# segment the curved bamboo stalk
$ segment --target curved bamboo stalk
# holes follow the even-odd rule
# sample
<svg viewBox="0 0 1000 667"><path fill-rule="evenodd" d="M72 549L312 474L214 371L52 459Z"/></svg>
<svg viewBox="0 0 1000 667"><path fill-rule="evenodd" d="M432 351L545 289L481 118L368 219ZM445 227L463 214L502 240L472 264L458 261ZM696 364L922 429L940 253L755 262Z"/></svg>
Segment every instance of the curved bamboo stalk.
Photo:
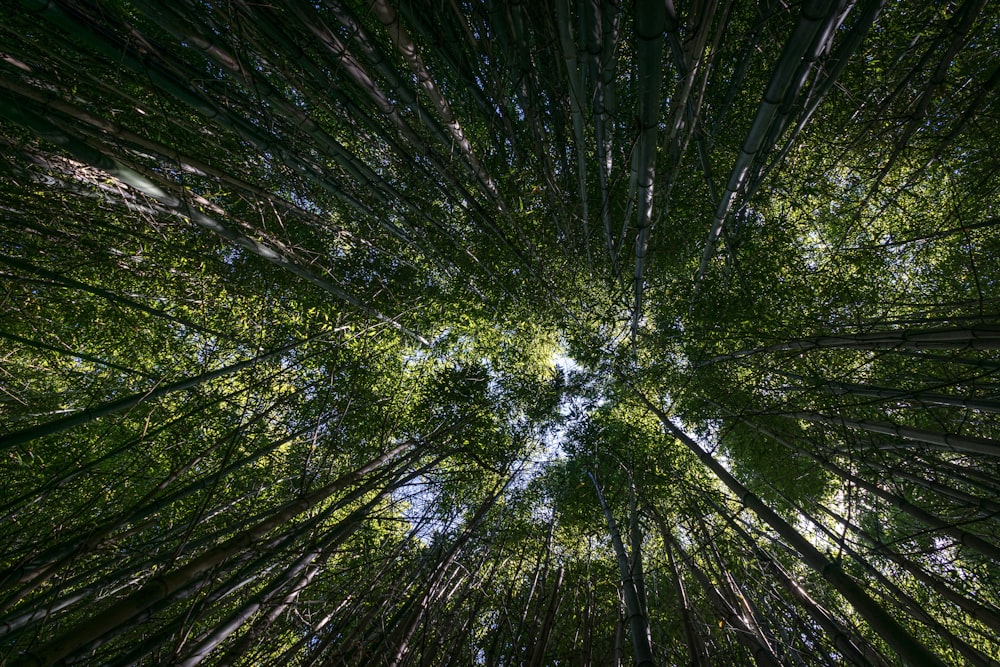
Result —
<svg viewBox="0 0 1000 667"><path fill-rule="evenodd" d="M664 538L664 545L667 551L668 561L672 579L678 598L689 654L693 667L710 667L709 652L704 640L698 632L693 617L694 611L688 597L682 574L674 556L673 537L665 522L658 512L654 512L654 518Z"/></svg>
<svg viewBox="0 0 1000 667"><path fill-rule="evenodd" d="M926 611L923 604L915 599L872 564L862 555L848 545L836 534L798 506L798 510L809 521L832 540L837 541L839 547L865 570L872 574L898 601L899 606L914 619L925 625L944 639L949 646L960 653L973 665L980 667L996 667L996 661L985 655L962 638L957 636L946 628ZM844 517L819 503L820 510L857 532L857 528Z"/></svg>
<svg viewBox="0 0 1000 667"><path fill-rule="evenodd" d="M841 417L829 417L821 414L809 412L781 414L787 419L795 419L889 435L893 435L905 440L910 440L942 450L986 455L996 457L1000 456L1000 442L989 438L973 436L964 436L899 425L891 423L851 420ZM877 447L881 448L897 448L904 445L897 443L886 443Z"/></svg>
<svg viewBox="0 0 1000 667"><path fill-rule="evenodd" d="M863 465L893 478L905 480L927 489L975 510L981 514L985 520L1000 523L1000 503L988 498L976 496L938 481L914 474L902 469L898 465L890 466L874 461L864 460Z"/></svg>
<svg viewBox="0 0 1000 667"><path fill-rule="evenodd" d="M884 399L888 401L896 401L955 407L983 412L994 413L1000 412L1000 401L988 399L970 398L957 395L942 394L922 389L909 390L872 385L826 380L790 388L802 391L817 390L834 395ZM810 382L807 378L800 375L778 371L782 375L799 381Z"/></svg>
<svg viewBox="0 0 1000 667"><path fill-rule="evenodd" d="M100 297L111 303L122 306L179 324L192 330L225 340L233 340L224 333L216 331L200 325L186 318L180 317L160 309L149 306L136 300L104 288L96 287L66 275L37 266L23 259L0 253L0 263L46 278L56 284L71 288Z"/></svg>
<svg viewBox="0 0 1000 667"><path fill-rule="evenodd" d="M633 387L634 394L659 420L666 430L685 445L740 499L742 503L791 545L800 555L804 563L819 574L847 599L852 606L891 647L905 660L915 666L921 665L944 667L944 663L904 628L863 589L857 582L843 571L838 564L830 560L806 538L736 479L707 451L671 421L668 416L640 392Z"/></svg>
<svg viewBox="0 0 1000 667"><path fill-rule="evenodd" d="M759 562L764 564L791 598L803 607L806 611L825 631L833 644L842 655L854 665L868 666L874 664L882 666L889 664L871 646L847 627L844 622L811 597L802 585L768 552L744 529L731 513L725 511L709 498L705 499L726 522L751 548Z"/></svg>
<svg viewBox="0 0 1000 667"><path fill-rule="evenodd" d="M247 552L273 530L295 517L305 512L344 488L354 484L368 474L391 462L412 448L417 443L409 440L395 447L363 466L338 478L301 498L287 503L263 520L170 572L156 575L147 580L138 590L119 601L99 616L83 621L68 631L20 657L19 664L46 667L76 654L79 650L143 612L150 607L182 590L217 565L236 554Z"/></svg>
<svg viewBox="0 0 1000 667"><path fill-rule="evenodd" d="M881 541L874 535L829 508L823 507L823 510L873 546L877 554L886 558L900 567L922 584L939 594L944 599L952 603L991 630L1000 633L1000 610L971 598L955 590L944 581L930 574L921 566Z"/></svg>
<svg viewBox="0 0 1000 667"><path fill-rule="evenodd" d="M810 46L823 28L833 20L835 4L833 0L811 0L804 3L801 14L795 29L785 44L782 54L775 66L769 83L730 175L726 188L716 209L706 245L695 278L696 290L707 270L725 221L734 207L738 196L746 187L751 175L751 167L761 153L769 149L764 143L767 134L786 95L793 86L800 86L805 78L796 76Z"/></svg>
<svg viewBox="0 0 1000 667"><path fill-rule="evenodd" d="M594 486L602 510L605 516L608 529L616 555L622 580L622 588L628 613L628 620L633 649L635 664L640 667L654 665L649 628L648 617L642 604L634 572L613 515L606 502L594 475L588 471L587 474Z"/></svg>
<svg viewBox="0 0 1000 667"><path fill-rule="evenodd" d="M663 37L666 26L666 12L664 4L655 0L641 0L636 4L635 23L638 68L637 85L639 135L637 142L636 174L638 190L634 282L634 300L631 326L633 341L637 334L642 314L642 300L644 289L645 264L653 218L653 201L657 147L657 132L660 119Z"/></svg>
<svg viewBox="0 0 1000 667"><path fill-rule="evenodd" d="M53 352L62 356L91 362L98 365L150 380L159 380L154 374L135 369L103 359L95 355L88 354L80 350L72 350L23 337L7 331L0 331L0 338L38 349ZM0 512L5 507L0 506Z"/></svg>
<svg viewBox="0 0 1000 667"><path fill-rule="evenodd" d="M981 537L962 529L961 525L943 519L911 503L897 494L885 490L877 484L853 474L814 452L796 445L787 439L762 426L741 418L744 423L793 451L814 461L824 469L881 499L929 527L953 538L960 544L972 549L993 560L1000 560L1000 547L987 541Z"/></svg>
<svg viewBox="0 0 1000 667"><path fill-rule="evenodd" d="M778 154L762 172L757 181L765 179L768 173L782 163L785 157L837 81L851 58L864 41L885 5L887 0L866 0L860 15L850 28L846 36L826 60L822 77L808 90L808 97L802 101L802 109L786 115L782 126L786 128L792 117L797 116L796 126L787 138ZM774 136L775 141L782 134L778 131Z"/></svg>
<svg viewBox="0 0 1000 667"><path fill-rule="evenodd" d="M556 20L558 28L558 37L561 45L566 73L574 140L574 150L577 160L577 178L581 208L583 235L582 242L589 264L593 265L590 254L589 207L586 173L587 169L584 150L585 143L583 117L583 108L584 70L578 62L576 48L571 31L571 18L569 0L556 0Z"/></svg>
<svg viewBox="0 0 1000 667"><path fill-rule="evenodd" d="M125 411L141 403L158 399L168 394L187 390L225 376L231 375L286 353L318 337L314 336L275 349L229 366L171 383L152 387L148 390L110 401L92 408L88 408L62 418L13 432L0 437L0 450L5 450L42 437L62 432L74 427L82 425L103 417Z"/></svg>
<svg viewBox="0 0 1000 667"><path fill-rule="evenodd" d="M414 608L407 616L401 628L394 633L396 638L390 651L388 663L390 667L398 667L403 661L410 649L410 642L433 600L440 597L446 599L444 581L447 574L461 551L478 529L509 483L514 479L512 475L481 504L462 532L434 568L427 584L416 598L412 600Z"/></svg>
<svg viewBox="0 0 1000 667"><path fill-rule="evenodd" d="M481 164L474 151L449 103L439 89L419 53L408 32L399 20L393 8L384 0L374 0L372 7L422 88L431 100L462 153L472 172L502 213L506 213L508 208L497 188L493 178Z"/></svg>
<svg viewBox="0 0 1000 667"><path fill-rule="evenodd" d="M303 435L309 429L301 429L275 441L236 461L224 466L214 474L199 478L172 493L157 499L155 495L200 461L212 450L232 440L241 428L217 440L215 444L188 464L173 471L133 507L122 512L102 526L92 528L81 534L32 555L27 559L3 572L0 581L0 589L16 583L32 582L31 586L20 589L14 597L23 598L26 594L46 581L56 572L70 564L81 554L87 554L96 549L107 549L126 536L113 534L131 524L138 525L145 519L197 492L214 486L217 482L244 466L255 462L267 454Z"/></svg>
<svg viewBox="0 0 1000 667"><path fill-rule="evenodd" d="M984 325L976 327L904 330L823 336L795 340L768 346L764 346L713 357L700 363L702 366L738 358L765 353L788 351L805 351L823 348L834 348L864 350L919 350L964 349L987 350L1000 349L1000 327Z"/></svg>
<svg viewBox="0 0 1000 667"><path fill-rule="evenodd" d="M288 253L234 231L192 206L188 200L189 196L201 207L211 210L213 206L206 200L185 190L183 199L171 196L134 170L122 166L104 153L70 137L50 123L40 118L28 116L19 110L4 105L0 97L0 111L20 124L31 129L40 136L56 143L82 161L110 173L155 199L162 205L169 208L202 227L235 244L303 278L348 303L357 309L410 337L422 345L429 347L431 343L418 334L399 324L395 318L384 315L366 305L362 300L330 281L320 277L290 257Z"/></svg>
<svg viewBox="0 0 1000 667"><path fill-rule="evenodd" d="M227 400L232 400L244 393L251 391L253 386L241 388L237 391L214 398L193 408L166 422L144 432L141 437L129 440L94 459L82 463L76 468L53 477L31 490L0 505L0 512L6 512L2 520L9 520L15 512L27 505L37 504L49 493L64 487L79 476L88 472L147 441L151 440L161 434L184 423L193 416ZM277 378L281 371L265 377L262 382L267 382Z"/></svg>
<svg viewBox="0 0 1000 667"><path fill-rule="evenodd" d="M691 556L686 554L681 544L676 539L672 538L671 548L678 553L688 569L694 577L717 612L735 631L735 636L738 641L745 646L752 656L755 663L761 667L777 667L781 664L771 647L762 641L762 637L751 625L730 603L723 594Z"/></svg>
<svg viewBox="0 0 1000 667"><path fill-rule="evenodd" d="M250 621L252 617L276 596L286 590L296 593L314 577L318 570L318 562L329 556L331 550L347 541L362 525L372 510L398 485L406 482L406 478L387 485L366 502L341 521L323 537L319 539L320 544L300 557L293 563L263 591L259 593L223 621L213 626L212 631L194 646L178 664L182 667L196 667L230 636Z"/></svg>

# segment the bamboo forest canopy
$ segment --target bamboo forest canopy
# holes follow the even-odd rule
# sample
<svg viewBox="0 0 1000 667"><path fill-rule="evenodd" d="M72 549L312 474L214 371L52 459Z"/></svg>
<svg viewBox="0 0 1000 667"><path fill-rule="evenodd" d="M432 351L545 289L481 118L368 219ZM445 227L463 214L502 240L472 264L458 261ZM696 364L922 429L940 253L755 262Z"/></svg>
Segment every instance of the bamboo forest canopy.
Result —
<svg viewBox="0 0 1000 667"><path fill-rule="evenodd" d="M25 0L0 7L0 665L213 665L997 665L1000 660L1000 104L1000 2L855 0L362 0L130 0Z"/></svg>

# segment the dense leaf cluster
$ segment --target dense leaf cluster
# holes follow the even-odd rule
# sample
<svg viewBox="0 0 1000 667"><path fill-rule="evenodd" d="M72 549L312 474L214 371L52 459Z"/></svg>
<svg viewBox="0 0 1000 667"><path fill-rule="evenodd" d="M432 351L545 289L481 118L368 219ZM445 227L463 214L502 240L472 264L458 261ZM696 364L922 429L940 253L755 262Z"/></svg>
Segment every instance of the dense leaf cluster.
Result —
<svg viewBox="0 0 1000 667"><path fill-rule="evenodd" d="M322 665L527 664L995 665L1000 659L1000 427L1000 306L998 5L981 0L954 2L709 2L324 0L320 2L24 0L0 9L0 664L17 665Z"/></svg>

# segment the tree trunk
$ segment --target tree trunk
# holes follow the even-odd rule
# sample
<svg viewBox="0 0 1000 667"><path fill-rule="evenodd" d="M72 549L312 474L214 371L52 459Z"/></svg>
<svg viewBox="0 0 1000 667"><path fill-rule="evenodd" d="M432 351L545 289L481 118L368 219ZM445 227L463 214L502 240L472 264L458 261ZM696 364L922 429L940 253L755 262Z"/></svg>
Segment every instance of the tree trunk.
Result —
<svg viewBox="0 0 1000 667"><path fill-rule="evenodd" d="M682 575L675 558L673 546L674 538L662 517L655 511L653 515L662 535L667 553L670 570L675 590L678 597L687 646L691 660L691 664L695 667L710 667L709 651L694 622L693 613L687 594Z"/></svg>
<svg viewBox="0 0 1000 667"><path fill-rule="evenodd" d="M797 419L830 425L839 426L871 432L896 436L902 439L924 443L935 449L1000 457L1000 442L987 438L972 436L963 436L887 423L849 420L841 417L829 417L816 413L805 412L801 413L782 414L782 416L791 419ZM884 448L900 447L904 446L886 444Z"/></svg>
<svg viewBox="0 0 1000 667"><path fill-rule="evenodd" d="M834 562L827 558L802 535L738 481L718 462L693 439L674 425L666 415L636 389L635 394L658 418L666 430L685 445L754 513L792 546L800 555L804 563L813 569L835 588L891 647L906 661L916 667L944 667L944 663L907 631Z"/></svg>
<svg viewBox="0 0 1000 667"><path fill-rule="evenodd" d="M0 451L5 451L20 444L91 422L102 417L127 410L141 403L157 399L169 394L190 389L219 378L228 376L250 367L288 352L318 337L314 336L270 351L229 366L165 385L155 386L146 391L110 401L92 408L88 408L59 419L10 433L0 438Z"/></svg>
<svg viewBox="0 0 1000 667"><path fill-rule="evenodd" d="M873 351L880 350L965 349L990 350L1000 348L1000 329L991 325L968 328L949 328L918 330L899 330L880 332L823 336L786 342L713 357L701 363L706 365L758 354L787 351L805 351L823 348L835 348Z"/></svg>
<svg viewBox="0 0 1000 667"><path fill-rule="evenodd" d="M595 488L601 508L605 515L609 532L618 562L622 580L622 586L629 618L629 626L632 640L635 663L637 667L651 666L655 664L652 655L652 648L649 641L650 634L648 620L640 600L629 559L613 516L605 501L599 486L593 474L587 472Z"/></svg>
<svg viewBox="0 0 1000 667"><path fill-rule="evenodd" d="M248 550L273 530L298 515L310 509L344 488L355 483L369 473L392 461L412 447L414 443L408 441L383 454L364 466L342 476L302 498L288 503L259 523L229 539L169 573L151 577L140 589L113 605L99 616L80 623L72 629L20 658L21 664L47 666L74 655L78 650L125 623L151 606L188 586L220 563L234 555Z"/></svg>

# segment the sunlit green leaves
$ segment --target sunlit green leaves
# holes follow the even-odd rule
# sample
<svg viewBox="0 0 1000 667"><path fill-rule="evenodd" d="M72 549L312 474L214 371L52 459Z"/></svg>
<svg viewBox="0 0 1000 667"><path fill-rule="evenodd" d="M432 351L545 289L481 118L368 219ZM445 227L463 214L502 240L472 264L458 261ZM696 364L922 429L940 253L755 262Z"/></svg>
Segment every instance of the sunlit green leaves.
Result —
<svg viewBox="0 0 1000 667"><path fill-rule="evenodd" d="M0 425L5 436L0 564L0 650L54 655L72 644L71 660L147 664L194 662L249 664L613 663L630 649L621 575L597 487L645 576L644 620L660 663L743 663L763 654L793 664L895 661L871 613L843 603L825 575L839 568L871 589L875 605L945 659L983 665L996 656L991 546L997 544L997 348L996 6L986 3L845 3L814 42L794 37L821 4L676 3L646 26L621 2L442 3L429 12L412 2L287 4L58 1L13 7L0 28L0 133L7 148L0 166ZM128 594L151 590L232 539L253 535L137 617L108 616ZM765 94L774 79L789 80L775 100Z"/></svg>

